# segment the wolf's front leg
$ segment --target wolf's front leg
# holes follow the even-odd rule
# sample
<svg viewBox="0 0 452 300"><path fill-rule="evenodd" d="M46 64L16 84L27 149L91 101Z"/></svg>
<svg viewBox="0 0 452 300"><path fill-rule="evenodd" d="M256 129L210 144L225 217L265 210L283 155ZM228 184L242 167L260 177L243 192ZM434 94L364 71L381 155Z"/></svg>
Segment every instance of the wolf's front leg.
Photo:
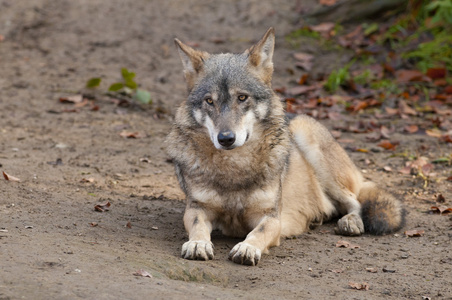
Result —
<svg viewBox="0 0 452 300"><path fill-rule="evenodd" d="M184 224L189 236L189 241L183 244L181 256L186 259L197 260L208 260L214 258L213 246L210 235L212 229L212 225L205 211L200 208L187 208L184 215Z"/></svg>
<svg viewBox="0 0 452 300"><path fill-rule="evenodd" d="M266 252L270 247L279 245L280 241L280 237L281 225L280 220L276 217L265 216L251 232L249 233L244 241L237 244L229 253L229 259L238 264L253 265L251 266L257 265L261 257L262 252Z"/></svg>

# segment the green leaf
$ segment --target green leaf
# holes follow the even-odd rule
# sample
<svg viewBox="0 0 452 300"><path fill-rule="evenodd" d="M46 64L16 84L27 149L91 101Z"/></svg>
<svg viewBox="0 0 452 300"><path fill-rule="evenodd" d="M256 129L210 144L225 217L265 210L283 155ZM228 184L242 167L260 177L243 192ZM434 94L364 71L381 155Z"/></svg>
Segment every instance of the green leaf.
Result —
<svg viewBox="0 0 452 300"><path fill-rule="evenodd" d="M119 82L120 83L114 83L110 86L108 90L114 92L121 90L124 86L124 84Z"/></svg>
<svg viewBox="0 0 452 300"><path fill-rule="evenodd" d="M135 79L136 74L133 72L128 72L130 71L126 68L122 68L121 71L122 76L124 80L124 81L128 82L126 81L133 81L134 77Z"/></svg>
<svg viewBox="0 0 452 300"><path fill-rule="evenodd" d="M86 84L86 88L94 88L99 86L101 82L101 78L92 78L88 80Z"/></svg>
<svg viewBox="0 0 452 300"><path fill-rule="evenodd" d="M137 83L132 79L127 79L129 80L125 80L125 86L129 88L134 90L135 89L138 87Z"/></svg>
<svg viewBox="0 0 452 300"><path fill-rule="evenodd" d="M368 36L378 31L379 29L379 25L377 23L373 23L369 25L365 28L364 32L365 36Z"/></svg>
<svg viewBox="0 0 452 300"><path fill-rule="evenodd" d="M152 102L151 96L150 92L141 89L137 89L135 94L134 97L137 100L142 103L147 104L151 104Z"/></svg>
<svg viewBox="0 0 452 300"><path fill-rule="evenodd" d="M450 158L446 157L443 157L436 159L431 162L435 163L448 163L452 160Z"/></svg>

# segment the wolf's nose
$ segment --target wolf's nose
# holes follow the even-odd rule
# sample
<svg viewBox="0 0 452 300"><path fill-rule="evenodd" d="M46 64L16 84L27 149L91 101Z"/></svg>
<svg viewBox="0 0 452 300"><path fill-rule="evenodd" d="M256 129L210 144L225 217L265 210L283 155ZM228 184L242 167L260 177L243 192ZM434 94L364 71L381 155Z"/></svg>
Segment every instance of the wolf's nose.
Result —
<svg viewBox="0 0 452 300"><path fill-rule="evenodd" d="M224 131L226 132L220 132L218 135L218 143L224 147L229 147L233 145L235 141L235 135L233 132L229 131Z"/></svg>

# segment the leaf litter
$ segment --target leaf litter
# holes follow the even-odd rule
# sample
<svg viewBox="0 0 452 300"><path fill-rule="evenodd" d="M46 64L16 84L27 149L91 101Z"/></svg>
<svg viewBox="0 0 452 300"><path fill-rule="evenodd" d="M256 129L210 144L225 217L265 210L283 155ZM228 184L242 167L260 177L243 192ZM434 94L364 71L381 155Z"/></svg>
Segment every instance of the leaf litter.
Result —
<svg viewBox="0 0 452 300"><path fill-rule="evenodd" d="M94 210L99 212L103 212L111 210L110 209L111 203L109 201L105 201L105 202L100 203L96 205L95 204Z"/></svg>

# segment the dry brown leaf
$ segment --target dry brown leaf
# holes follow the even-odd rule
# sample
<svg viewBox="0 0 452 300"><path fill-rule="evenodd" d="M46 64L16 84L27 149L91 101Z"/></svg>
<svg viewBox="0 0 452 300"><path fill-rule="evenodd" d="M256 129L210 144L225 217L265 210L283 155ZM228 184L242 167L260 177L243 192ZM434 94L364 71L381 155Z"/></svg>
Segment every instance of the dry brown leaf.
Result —
<svg viewBox="0 0 452 300"><path fill-rule="evenodd" d="M328 34L330 31L334 29L335 25L335 23L331 22L324 22L326 23L321 23L317 25L312 26L308 27L313 31L321 33L321 34L324 33Z"/></svg>
<svg viewBox="0 0 452 300"><path fill-rule="evenodd" d="M83 100L83 95L79 94L78 95L74 95L66 97L60 97L59 100L60 102L65 103L81 103Z"/></svg>
<svg viewBox="0 0 452 300"><path fill-rule="evenodd" d="M298 82L299 85L304 85L306 83L308 76L308 74L303 74L300 78Z"/></svg>
<svg viewBox="0 0 452 300"><path fill-rule="evenodd" d="M408 230L403 233L408 237L420 237L424 235L425 231L423 230Z"/></svg>
<svg viewBox="0 0 452 300"><path fill-rule="evenodd" d="M148 277L151 278L153 277L150 273L144 270L141 269L133 273L134 276Z"/></svg>
<svg viewBox="0 0 452 300"><path fill-rule="evenodd" d="M319 0L319 4L327 6L331 6L336 4L337 0Z"/></svg>
<svg viewBox="0 0 452 300"><path fill-rule="evenodd" d="M404 131L405 131L412 134L412 133L416 133L419 129L420 128L416 125L408 125L404 127Z"/></svg>
<svg viewBox="0 0 452 300"><path fill-rule="evenodd" d="M412 115L417 115L417 111L410 107L404 100L400 100L399 103L399 110L401 114Z"/></svg>
<svg viewBox="0 0 452 300"><path fill-rule="evenodd" d="M434 79L445 78L446 76L447 70L444 68L429 68L427 71L426 75L432 79Z"/></svg>
<svg viewBox="0 0 452 300"><path fill-rule="evenodd" d="M369 290L369 284L366 282L359 283L353 282L349 282L349 287L353 288L351 289L362 290Z"/></svg>
<svg viewBox="0 0 452 300"><path fill-rule="evenodd" d="M342 240L341 240L336 243L336 247L343 248L351 248L353 249L360 248L360 246L355 244L352 244L346 241Z"/></svg>
<svg viewBox="0 0 452 300"><path fill-rule="evenodd" d="M92 183L94 182L94 178L82 178L80 182L85 183Z"/></svg>
<svg viewBox="0 0 452 300"><path fill-rule="evenodd" d="M295 86L297 87L293 87L286 90L286 93L294 96L304 94L310 91L314 90L318 88L317 86Z"/></svg>
<svg viewBox="0 0 452 300"><path fill-rule="evenodd" d="M336 273L342 273L345 271L341 269L333 269L328 271L331 271L329 272Z"/></svg>
<svg viewBox="0 0 452 300"><path fill-rule="evenodd" d="M387 172L392 172L392 168L389 166L385 166L384 165L383 170Z"/></svg>
<svg viewBox="0 0 452 300"><path fill-rule="evenodd" d="M296 52L298 53L294 53L293 55L296 60L303 61L312 61L314 59L314 55L308 54L309 53L300 52Z"/></svg>
<svg viewBox="0 0 452 300"><path fill-rule="evenodd" d="M98 204L94 207L95 211L101 212L108 211L111 205L112 204L108 201Z"/></svg>
<svg viewBox="0 0 452 300"><path fill-rule="evenodd" d="M426 134L429 136L439 138L441 138L442 134L442 133L439 129L435 128L434 129L428 130L426 130Z"/></svg>
<svg viewBox="0 0 452 300"><path fill-rule="evenodd" d="M131 222L129 222L131 221L127 222L126 227L130 229L132 228Z"/></svg>
<svg viewBox="0 0 452 300"><path fill-rule="evenodd" d="M383 148L387 150L396 150L394 149L398 146L397 145L392 143L388 140L385 140L381 141L378 145L378 146Z"/></svg>
<svg viewBox="0 0 452 300"><path fill-rule="evenodd" d="M406 83L412 81L422 81L427 82L431 81L431 79L423 74L423 73L417 70L397 70L395 73L397 83Z"/></svg>
<svg viewBox="0 0 452 300"><path fill-rule="evenodd" d="M432 206L430 209L431 211L442 214L447 214L452 212L452 208L448 207L444 205L439 205L441 206Z"/></svg>
<svg viewBox="0 0 452 300"><path fill-rule="evenodd" d="M358 148L354 151L363 153L367 153L370 151L368 149L362 148Z"/></svg>
<svg viewBox="0 0 452 300"><path fill-rule="evenodd" d="M138 138L142 138L146 137L146 134L142 133L143 132L138 132L122 131L123 132L119 133L120 136L126 138L133 138L137 139Z"/></svg>
<svg viewBox="0 0 452 300"><path fill-rule="evenodd" d="M20 180L20 179L14 176L10 175L5 172L3 172L3 177L4 175L5 180L17 182L21 181Z"/></svg>

